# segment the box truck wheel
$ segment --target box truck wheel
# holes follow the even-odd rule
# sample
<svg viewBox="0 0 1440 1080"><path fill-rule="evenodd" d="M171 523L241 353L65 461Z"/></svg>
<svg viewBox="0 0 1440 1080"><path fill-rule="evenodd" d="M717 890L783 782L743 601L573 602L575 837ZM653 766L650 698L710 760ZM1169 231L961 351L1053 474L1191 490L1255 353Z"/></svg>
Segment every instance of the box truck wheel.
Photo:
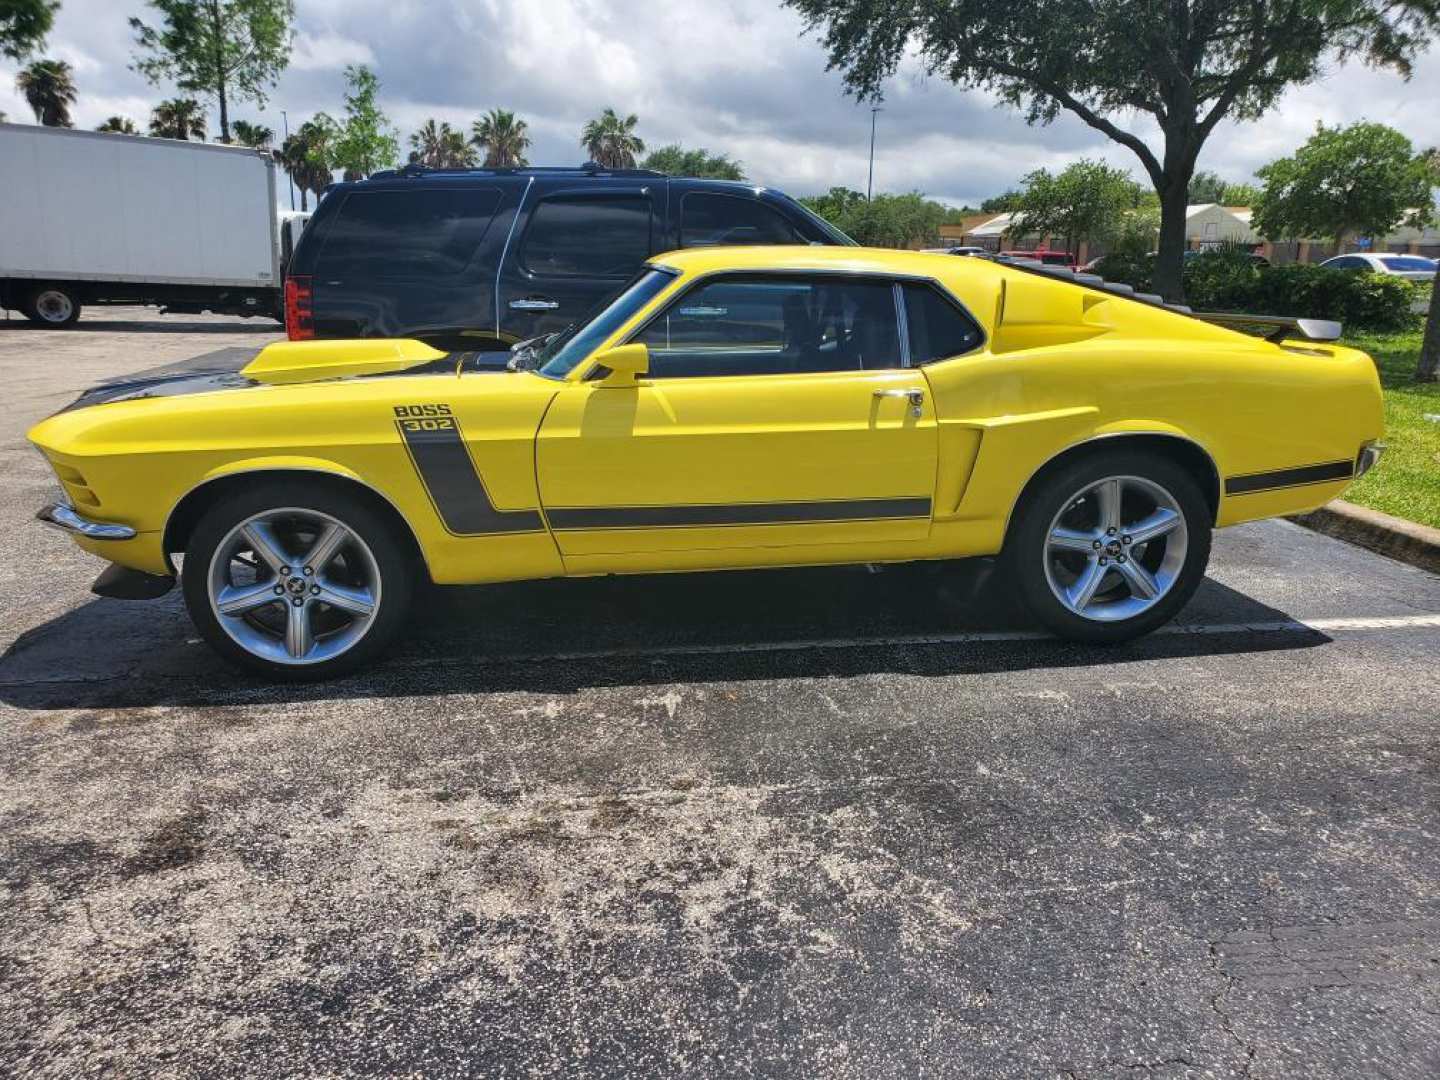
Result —
<svg viewBox="0 0 1440 1080"><path fill-rule="evenodd" d="M46 285L32 291L26 299L22 307L22 312L30 320L44 327L61 328L72 326L78 319L82 307L75 294L66 287L54 285Z"/></svg>

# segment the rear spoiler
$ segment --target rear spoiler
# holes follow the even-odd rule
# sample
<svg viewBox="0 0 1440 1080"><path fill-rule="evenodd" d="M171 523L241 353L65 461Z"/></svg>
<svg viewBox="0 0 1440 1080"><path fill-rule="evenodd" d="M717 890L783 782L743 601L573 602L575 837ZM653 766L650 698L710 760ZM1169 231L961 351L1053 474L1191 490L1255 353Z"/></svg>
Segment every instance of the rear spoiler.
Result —
<svg viewBox="0 0 1440 1080"><path fill-rule="evenodd" d="M1194 313L1195 318L1225 327L1238 327L1255 326L1273 328L1266 336L1267 340L1278 342L1297 335L1309 341L1322 342L1338 341L1342 335L1342 324L1336 321L1289 317L1223 313Z"/></svg>
<svg viewBox="0 0 1440 1080"><path fill-rule="evenodd" d="M1214 324L1231 328L1254 327L1272 327L1271 332L1265 335L1267 340L1278 342L1297 335L1311 341L1322 342L1336 341L1342 336L1342 324L1334 321L1278 316L1196 312L1186 305L1167 303L1160 295L1139 293L1131 285L1107 281L1100 276L1055 265L1044 264L1040 260L999 255L979 256L1011 267L1073 282Z"/></svg>

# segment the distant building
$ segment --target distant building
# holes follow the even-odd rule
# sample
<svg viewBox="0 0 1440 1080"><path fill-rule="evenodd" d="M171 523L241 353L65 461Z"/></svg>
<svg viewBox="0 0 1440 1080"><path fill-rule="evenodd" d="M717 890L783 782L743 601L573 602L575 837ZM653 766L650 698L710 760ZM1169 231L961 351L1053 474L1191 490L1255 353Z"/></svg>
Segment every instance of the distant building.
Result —
<svg viewBox="0 0 1440 1080"><path fill-rule="evenodd" d="M1274 262L1318 262L1339 253L1332 241L1319 239L1278 242L1267 241L1252 229L1252 208L1210 203L1187 206L1185 228L1186 248L1200 250L1228 243L1248 245ZM972 215L957 223L939 227L942 245L965 245L982 247L992 251L1043 248L1058 249L1064 247L1064 238L1026 233L1017 213ZM1355 238L1345 244L1345 251L1388 251L1440 258L1440 224L1422 228L1402 227L1375 242L1368 238ZM1104 244L1080 244L1076 256L1080 262L1104 253Z"/></svg>

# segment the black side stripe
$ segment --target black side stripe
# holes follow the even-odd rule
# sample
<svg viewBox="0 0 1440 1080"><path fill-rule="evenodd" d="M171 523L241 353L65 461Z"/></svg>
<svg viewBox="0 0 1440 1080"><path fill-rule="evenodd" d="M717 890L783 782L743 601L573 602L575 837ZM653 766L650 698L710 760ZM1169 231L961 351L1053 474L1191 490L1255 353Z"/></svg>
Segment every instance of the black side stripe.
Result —
<svg viewBox="0 0 1440 1080"><path fill-rule="evenodd" d="M1352 461L1336 461L1287 469L1230 477L1225 480L1226 495L1246 494L1282 488L1315 484L1351 478L1355 469Z"/></svg>
<svg viewBox="0 0 1440 1080"><path fill-rule="evenodd" d="M921 518L928 518L931 513L931 499L924 497L830 501L788 502L756 504L715 504L631 507L547 508L547 518L555 531L637 528L731 526Z"/></svg>
<svg viewBox="0 0 1440 1080"><path fill-rule="evenodd" d="M467 448L458 421L448 419L448 426L427 430L410 430L399 420L397 425L407 450L431 501L448 532L460 536L543 531L544 525L538 510L498 510L493 504Z"/></svg>

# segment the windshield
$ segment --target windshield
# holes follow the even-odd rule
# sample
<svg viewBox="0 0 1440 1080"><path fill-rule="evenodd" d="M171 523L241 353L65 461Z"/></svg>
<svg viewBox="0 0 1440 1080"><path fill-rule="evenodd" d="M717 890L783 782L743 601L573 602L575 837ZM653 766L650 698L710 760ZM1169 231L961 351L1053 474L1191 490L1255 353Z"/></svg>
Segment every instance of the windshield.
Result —
<svg viewBox="0 0 1440 1080"><path fill-rule="evenodd" d="M598 306L592 317L573 324L540 344L535 353L535 362L539 374L552 379L562 379L627 320L671 283L676 276L674 272L647 267L617 295Z"/></svg>

